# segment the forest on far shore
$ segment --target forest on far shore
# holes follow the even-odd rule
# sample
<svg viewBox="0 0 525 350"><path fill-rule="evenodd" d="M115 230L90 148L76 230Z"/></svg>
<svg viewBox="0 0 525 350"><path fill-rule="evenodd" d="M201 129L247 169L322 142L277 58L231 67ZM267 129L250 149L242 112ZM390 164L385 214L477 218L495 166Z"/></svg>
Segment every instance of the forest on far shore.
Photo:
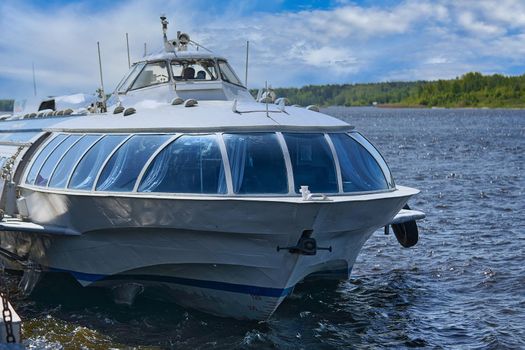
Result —
<svg viewBox="0 0 525 350"><path fill-rule="evenodd" d="M278 97L287 97L291 104L296 104L304 106L314 104L322 106L369 106L374 104L392 107L456 107L525 108L525 74L520 76L486 75L476 72L471 72L455 79L431 81L399 82L368 83L333 85L310 85L299 88L278 88L274 89ZM257 90L252 90L253 95L257 94Z"/></svg>

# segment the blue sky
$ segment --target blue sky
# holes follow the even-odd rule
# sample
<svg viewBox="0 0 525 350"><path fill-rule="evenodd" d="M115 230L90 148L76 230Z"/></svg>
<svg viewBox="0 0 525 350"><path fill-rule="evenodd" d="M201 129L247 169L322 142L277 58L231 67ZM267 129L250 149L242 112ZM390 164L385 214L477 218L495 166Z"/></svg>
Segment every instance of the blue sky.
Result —
<svg viewBox="0 0 525 350"><path fill-rule="evenodd" d="M133 60L141 59L144 41L151 50L161 46L159 15L164 12L170 21L170 32L173 36L177 30L189 32L193 39L227 57L241 77L244 71L244 46L247 39L251 41L249 87L261 87L265 81L276 87L332 83L345 83L453 78L469 71L479 71L486 74L498 73L516 75L525 74L525 0L406 0L358 1L336 0L318 1L242 0L208 1L204 0L94 1L25 1L3 0L0 5L0 98L20 98L33 94L31 65L34 61L39 95L54 95L94 91L98 85L98 62L95 42L101 42L106 90L111 90L126 72L125 33L129 33Z"/></svg>

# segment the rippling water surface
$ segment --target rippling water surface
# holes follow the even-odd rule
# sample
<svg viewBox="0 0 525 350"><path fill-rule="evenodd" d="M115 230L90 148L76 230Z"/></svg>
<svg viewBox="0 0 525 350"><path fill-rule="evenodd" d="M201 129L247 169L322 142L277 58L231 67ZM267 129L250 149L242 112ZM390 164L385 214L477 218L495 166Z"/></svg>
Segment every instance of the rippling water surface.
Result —
<svg viewBox="0 0 525 350"><path fill-rule="evenodd" d="M204 349L215 348L366 349L421 348L444 349L524 349L525 342L525 110L397 110L362 108L330 108L325 111L353 124L380 149L390 166L397 183L421 189L421 194L411 201L411 206L427 212L427 219L420 223L420 241L415 248L403 249L393 235L385 236L382 231L376 232L365 246L354 267L352 280L328 284L302 283L267 322L249 322L218 318L175 306L141 300L132 308L114 306L104 293L80 289L60 281L51 281L29 299L15 299L14 304L24 320L24 333L27 348L74 349L138 348L143 349L173 348Z"/></svg>

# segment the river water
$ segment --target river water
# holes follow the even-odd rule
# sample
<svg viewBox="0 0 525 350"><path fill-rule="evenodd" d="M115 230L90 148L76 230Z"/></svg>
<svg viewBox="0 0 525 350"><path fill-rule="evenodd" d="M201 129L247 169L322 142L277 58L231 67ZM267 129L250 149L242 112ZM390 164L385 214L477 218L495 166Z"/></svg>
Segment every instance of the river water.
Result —
<svg viewBox="0 0 525 350"><path fill-rule="evenodd" d="M393 236L377 231L366 244L356 263L351 280L334 283L302 283L267 322L249 322L218 318L178 307L139 299L133 308L115 306L102 292L81 289L63 281L48 281L29 299L15 298L13 302L24 320L25 345L32 349L98 349L121 348L156 349L232 349L392 349L401 348L460 349L519 349L525 347L525 110L419 110L333 107L324 111L351 123L377 146L389 163L397 184L420 188L422 193L410 202L411 207L425 211L428 217L420 223L420 242L413 248L403 249Z"/></svg>

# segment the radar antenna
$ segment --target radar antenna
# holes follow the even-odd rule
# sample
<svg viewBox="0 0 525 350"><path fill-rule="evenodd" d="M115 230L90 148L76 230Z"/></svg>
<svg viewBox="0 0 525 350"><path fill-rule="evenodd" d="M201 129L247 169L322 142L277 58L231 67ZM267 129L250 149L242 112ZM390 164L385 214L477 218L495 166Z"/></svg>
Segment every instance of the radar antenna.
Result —
<svg viewBox="0 0 525 350"><path fill-rule="evenodd" d="M160 18L162 26L164 45L165 49L167 52L174 52L174 46L178 44L175 42L171 43L167 38L167 31L169 22L168 21L165 15L164 14L160 16Z"/></svg>

